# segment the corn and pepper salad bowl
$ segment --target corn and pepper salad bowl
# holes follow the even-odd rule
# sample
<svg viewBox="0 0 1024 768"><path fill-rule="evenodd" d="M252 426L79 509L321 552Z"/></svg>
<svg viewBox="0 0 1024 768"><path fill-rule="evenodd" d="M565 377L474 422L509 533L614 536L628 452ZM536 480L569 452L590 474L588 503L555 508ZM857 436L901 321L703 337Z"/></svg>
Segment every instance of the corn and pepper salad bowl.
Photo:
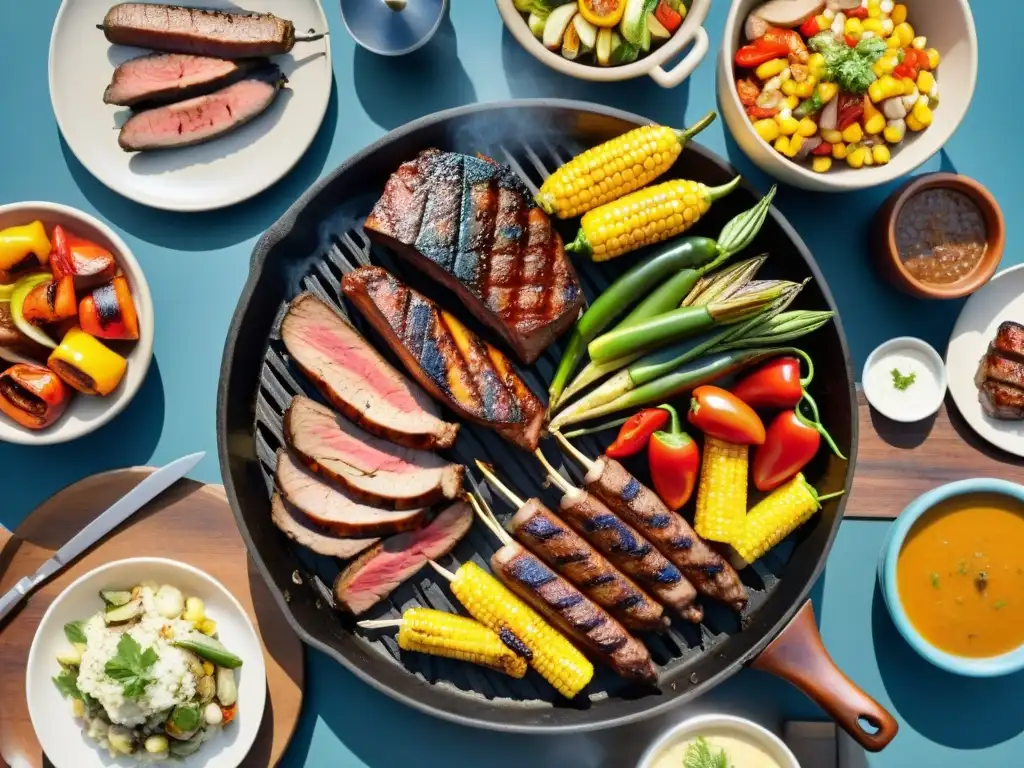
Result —
<svg viewBox="0 0 1024 768"><path fill-rule="evenodd" d="M964 118L974 93L978 67L978 40L968 0L862 0L862 9L896 23L875 35L889 43L889 49L898 53L903 45L934 51L930 85L937 84L929 109L918 108L930 125L921 124L912 108L894 124L884 113L884 127L874 135L864 130L868 119L883 112L875 109L902 81L876 72L872 90L864 93L865 116L832 145L830 154L797 160L786 148L795 138L798 144L822 134L817 118L784 120L793 111L784 106L782 112L763 121L749 116L737 90L737 79L754 70L737 70L736 52L747 43L748 18L765 0L735 0L727 19L717 68L717 93L721 112L737 145L761 170L784 183L817 192L841 192L883 185L909 173L942 149ZM847 44L856 44L864 33L860 19L847 19L843 34ZM831 83L817 83L825 86L824 98L838 98L830 89ZM821 18L835 22L835 15L826 7Z"/></svg>

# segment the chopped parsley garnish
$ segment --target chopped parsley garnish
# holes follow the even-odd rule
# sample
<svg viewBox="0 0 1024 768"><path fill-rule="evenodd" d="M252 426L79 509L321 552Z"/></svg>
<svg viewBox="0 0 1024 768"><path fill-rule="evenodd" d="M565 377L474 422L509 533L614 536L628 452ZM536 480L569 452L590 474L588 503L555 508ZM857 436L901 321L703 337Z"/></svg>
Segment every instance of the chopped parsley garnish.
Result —
<svg viewBox="0 0 1024 768"><path fill-rule="evenodd" d="M64 699L70 697L81 699L82 695L77 686L78 673L77 669L65 668L56 677L52 678L55 685Z"/></svg>
<svg viewBox="0 0 1024 768"><path fill-rule="evenodd" d="M886 41L878 36L860 40L855 47L851 48L843 41L838 39L829 31L823 31L809 39L809 47L823 56L825 60L825 80L835 82L845 91L855 94L864 94L876 77L872 67L881 57L887 49Z"/></svg>
<svg viewBox="0 0 1024 768"><path fill-rule="evenodd" d="M146 674L159 658L157 653L152 647L143 651L139 643L125 632L118 643L116 655L105 664L104 671L112 679L122 683L124 697L131 699L139 699L143 694L147 686L155 680Z"/></svg>
<svg viewBox="0 0 1024 768"><path fill-rule="evenodd" d="M714 753L704 737L698 737L695 742L688 747L684 755L683 768L731 768L731 764L724 750Z"/></svg>
<svg viewBox="0 0 1024 768"><path fill-rule="evenodd" d="M1007 603L1005 600L998 600L993 604L994 609L999 610L1005 607Z"/></svg>
<svg viewBox="0 0 1024 768"><path fill-rule="evenodd" d="M932 572L930 576L932 588L939 588L940 582L940 575L936 572Z"/></svg>
<svg viewBox="0 0 1024 768"><path fill-rule="evenodd" d="M902 374L898 368L893 368L891 372L894 388L900 391L905 391L916 382L916 372L911 372L906 375Z"/></svg>

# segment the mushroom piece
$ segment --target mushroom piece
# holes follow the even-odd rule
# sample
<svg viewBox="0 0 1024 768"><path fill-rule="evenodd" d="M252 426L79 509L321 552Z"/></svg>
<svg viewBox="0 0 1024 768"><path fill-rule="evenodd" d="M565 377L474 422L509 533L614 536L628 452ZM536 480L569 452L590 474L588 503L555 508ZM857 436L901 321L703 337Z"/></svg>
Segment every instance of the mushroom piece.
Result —
<svg viewBox="0 0 1024 768"><path fill-rule="evenodd" d="M861 6L860 0L827 0L826 7L834 12L843 12L857 8Z"/></svg>
<svg viewBox="0 0 1024 768"><path fill-rule="evenodd" d="M777 27L790 28L798 27L810 18L822 12L826 4L825 0L770 0L755 8L751 15L755 14L768 25ZM860 5L859 0L852 0L856 6Z"/></svg>

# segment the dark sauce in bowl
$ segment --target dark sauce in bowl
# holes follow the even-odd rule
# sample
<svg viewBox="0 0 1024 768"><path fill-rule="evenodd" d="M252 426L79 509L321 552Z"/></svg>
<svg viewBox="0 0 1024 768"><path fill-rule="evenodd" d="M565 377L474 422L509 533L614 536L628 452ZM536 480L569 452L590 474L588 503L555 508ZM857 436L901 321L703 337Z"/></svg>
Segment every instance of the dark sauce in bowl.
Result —
<svg viewBox="0 0 1024 768"><path fill-rule="evenodd" d="M983 213L977 204L967 194L947 188L936 188L925 190L913 196L903 205L895 223L895 237L900 259L913 277L922 282L942 285L954 283L969 275L979 264L987 249L988 233Z"/></svg>

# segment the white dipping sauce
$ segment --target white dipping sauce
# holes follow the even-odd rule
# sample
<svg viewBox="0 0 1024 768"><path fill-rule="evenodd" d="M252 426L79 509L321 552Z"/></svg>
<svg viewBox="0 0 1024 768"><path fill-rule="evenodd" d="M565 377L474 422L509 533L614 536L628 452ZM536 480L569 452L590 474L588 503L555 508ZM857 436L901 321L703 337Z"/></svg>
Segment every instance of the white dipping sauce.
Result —
<svg viewBox="0 0 1024 768"><path fill-rule="evenodd" d="M710 729L702 734L714 753L724 750L732 768L783 768L783 764L778 761L766 748L751 737L738 733L734 730L716 730ZM688 748L696 741L696 736L668 745L654 756L649 768L679 768L684 765L684 757Z"/></svg>
<svg viewBox="0 0 1024 768"><path fill-rule="evenodd" d="M928 417L936 411L944 396L941 386L940 374L936 370L933 360L922 350L905 346L898 346L885 351L874 360L865 372L863 386L872 405L886 417L905 422L917 421ZM898 371L900 378L913 376L913 382L902 389L897 388L894 378L893 370Z"/></svg>

